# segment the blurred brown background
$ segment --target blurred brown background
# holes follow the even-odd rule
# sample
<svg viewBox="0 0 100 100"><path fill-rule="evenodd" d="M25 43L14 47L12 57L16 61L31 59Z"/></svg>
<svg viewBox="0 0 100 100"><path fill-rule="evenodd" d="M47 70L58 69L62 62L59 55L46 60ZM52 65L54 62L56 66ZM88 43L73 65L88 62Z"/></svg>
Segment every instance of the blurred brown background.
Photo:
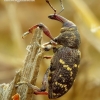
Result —
<svg viewBox="0 0 100 100"><path fill-rule="evenodd" d="M32 2L30 1L22 2L24 1L17 2L15 1L11 2L10 0L8 1L9 2L1 0L3 1L0 1L0 83L8 83L12 81L17 70L23 67L24 60L27 52L26 47L30 42L32 36L31 34L27 36L24 40L21 38L22 34L28 30L31 26L41 22L45 24L50 30L54 38L55 37L59 34L59 32L61 27L61 23L48 19L47 15L54 13L52 9L46 4L45 0L36 0ZM74 22L77 26L79 30L81 37L81 43L80 50L82 54L81 62L79 71L75 82L73 86L68 93L63 96L57 99L60 100L100 100L100 22L100 0L63 0L64 5L65 9L61 14L61 15L70 20ZM41 62L41 66L40 71L38 77L37 84L35 84L39 87L46 69L49 65L50 60L45 60L45 59ZM50 0L50 2L57 10L58 13L61 9L59 0ZM35 95L36 99L43 100L48 100L47 96L36 96ZM43 36L43 43L49 41L50 39L44 35ZM46 55L52 55L52 52L47 52Z"/></svg>

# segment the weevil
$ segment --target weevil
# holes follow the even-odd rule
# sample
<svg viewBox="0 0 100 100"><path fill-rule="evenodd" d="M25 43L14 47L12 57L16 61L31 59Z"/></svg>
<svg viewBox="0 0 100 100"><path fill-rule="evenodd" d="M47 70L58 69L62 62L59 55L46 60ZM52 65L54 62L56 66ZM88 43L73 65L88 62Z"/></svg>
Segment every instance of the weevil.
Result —
<svg viewBox="0 0 100 100"><path fill-rule="evenodd" d="M59 21L60 22L63 24L61 29L60 32L60 33L57 37L53 38L49 30L44 24L40 23L33 26L28 30L28 33L32 33L33 29L37 28L38 27L43 30L43 33L48 36L51 40L51 41L44 44L42 46L45 51L47 51L51 49L53 49L54 54L52 58L50 63L50 67L47 70L45 74L43 79L42 86L41 88L34 92L34 94L47 94L46 89L48 86L48 97L51 99L55 99L60 97L66 93L72 86L78 71L80 60L81 52L80 54L79 48L81 40L80 39L80 35L78 31L77 27L74 23L63 17L57 14L52 14L48 16L48 18ZM56 46L59 45L59 47Z"/></svg>

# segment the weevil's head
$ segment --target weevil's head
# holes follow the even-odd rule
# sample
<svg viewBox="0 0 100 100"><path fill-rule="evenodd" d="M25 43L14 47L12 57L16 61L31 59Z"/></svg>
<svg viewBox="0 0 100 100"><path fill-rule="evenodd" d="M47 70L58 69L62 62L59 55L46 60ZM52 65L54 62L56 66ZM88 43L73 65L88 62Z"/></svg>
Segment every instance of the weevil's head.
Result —
<svg viewBox="0 0 100 100"><path fill-rule="evenodd" d="M70 21L67 19L59 15L55 14L52 14L48 16L49 18L55 20L60 21L63 25L61 29L60 34L55 38L55 42L59 43L58 44L72 48L78 48L80 43L80 37L79 33L77 29L77 26L71 21Z"/></svg>
<svg viewBox="0 0 100 100"><path fill-rule="evenodd" d="M66 47L74 48L78 49L80 44L80 35L77 29L77 27L73 27L75 26L71 27L67 28L69 27L65 27L61 28L60 34L56 37L54 39L56 43L57 41L57 43Z"/></svg>

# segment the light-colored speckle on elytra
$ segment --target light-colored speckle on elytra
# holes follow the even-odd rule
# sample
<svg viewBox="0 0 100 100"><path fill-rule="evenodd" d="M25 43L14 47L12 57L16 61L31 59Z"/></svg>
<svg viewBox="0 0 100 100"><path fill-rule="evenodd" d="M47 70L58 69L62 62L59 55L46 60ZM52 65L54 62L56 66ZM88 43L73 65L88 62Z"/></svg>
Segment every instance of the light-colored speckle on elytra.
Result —
<svg viewBox="0 0 100 100"><path fill-rule="evenodd" d="M59 84L56 80L55 85L59 85L62 89L64 87L63 84L60 83Z"/></svg>
<svg viewBox="0 0 100 100"><path fill-rule="evenodd" d="M59 76L60 77L62 77L61 73Z"/></svg>
<svg viewBox="0 0 100 100"><path fill-rule="evenodd" d="M62 94L58 93L55 95L59 95L58 96Z"/></svg>
<svg viewBox="0 0 100 100"><path fill-rule="evenodd" d="M66 91L69 89L65 88L65 92Z"/></svg>
<svg viewBox="0 0 100 100"><path fill-rule="evenodd" d="M67 70L69 71L73 70L69 67L67 67Z"/></svg>
<svg viewBox="0 0 100 100"><path fill-rule="evenodd" d="M56 80L55 85L58 85L58 82Z"/></svg>
<svg viewBox="0 0 100 100"><path fill-rule="evenodd" d="M67 85L62 86L65 88L65 91L69 90L67 89Z"/></svg>
<svg viewBox="0 0 100 100"><path fill-rule="evenodd" d="M73 72L71 70L70 72L70 76L72 76Z"/></svg>
<svg viewBox="0 0 100 100"><path fill-rule="evenodd" d="M67 65L63 65L63 67L67 69L69 71L71 71L73 69L71 68Z"/></svg>
<svg viewBox="0 0 100 100"><path fill-rule="evenodd" d="M69 66L67 65L63 65L64 68L67 68Z"/></svg>
<svg viewBox="0 0 100 100"><path fill-rule="evenodd" d="M73 80L73 77L72 77L69 79Z"/></svg>
<svg viewBox="0 0 100 100"><path fill-rule="evenodd" d="M48 80L51 80L51 77L49 75Z"/></svg>
<svg viewBox="0 0 100 100"><path fill-rule="evenodd" d="M60 87L63 88L63 85L59 83Z"/></svg>
<svg viewBox="0 0 100 100"><path fill-rule="evenodd" d="M81 57L81 53L78 49L79 56Z"/></svg>
<svg viewBox="0 0 100 100"><path fill-rule="evenodd" d="M58 94L54 93L52 94L55 96Z"/></svg>
<svg viewBox="0 0 100 100"><path fill-rule="evenodd" d="M65 82L65 79L63 79L63 82Z"/></svg>
<svg viewBox="0 0 100 100"><path fill-rule="evenodd" d="M50 74L54 74L54 71L51 71Z"/></svg>
<svg viewBox="0 0 100 100"><path fill-rule="evenodd" d="M77 64L74 64L74 67L77 67Z"/></svg>
<svg viewBox="0 0 100 100"><path fill-rule="evenodd" d="M67 86L68 85L64 85L65 89Z"/></svg>
<svg viewBox="0 0 100 100"><path fill-rule="evenodd" d="M70 37L66 36L65 39L66 37L66 39Z"/></svg>
<svg viewBox="0 0 100 100"><path fill-rule="evenodd" d="M65 64L65 62L61 59L58 61L62 64Z"/></svg>

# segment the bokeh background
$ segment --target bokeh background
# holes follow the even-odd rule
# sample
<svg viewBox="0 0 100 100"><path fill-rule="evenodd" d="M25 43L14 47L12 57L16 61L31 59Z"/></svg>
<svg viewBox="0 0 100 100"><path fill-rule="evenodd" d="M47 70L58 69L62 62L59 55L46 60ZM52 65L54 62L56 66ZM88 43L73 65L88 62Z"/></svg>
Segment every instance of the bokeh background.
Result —
<svg viewBox="0 0 100 100"><path fill-rule="evenodd" d="M54 13L52 9L46 4L45 0L26 1L23 1L17 0L21 2L13 1L11 2L10 0L8 1L1 0L0 3L0 84L4 83L8 83L12 81L16 72L17 71L21 68L23 67L25 57L27 52L26 48L27 46L30 42L32 36L31 34L27 36L24 40L21 38L23 33L27 31L31 26L41 22L45 24L50 30L54 38L55 37L59 34L60 29L62 25L59 22L48 19L47 15ZM77 26L79 30L81 37L81 41L80 50L82 54L82 55L79 72L78 72L76 80L73 86L70 90L68 90L70 91L60 98L57 99L60 100L100 100L100 0L63 0L64 5L65 9L61 14L61 15L70 20L74 22ZM41 66L36 85L40 87L41 86L41 82L46 69L49 67L50 60L43 59L40 66ZM56 8L58 13L61 9L61 8L59 0L50 0L50 3ZM48 96L35 96L36 100L38 99L41 100L48 100ZM49 38L44 35L43 34L43 38L42 42L44 43L50 40ZM51 55L53 54L51 51L46 53L46 55Z"/></svg>

